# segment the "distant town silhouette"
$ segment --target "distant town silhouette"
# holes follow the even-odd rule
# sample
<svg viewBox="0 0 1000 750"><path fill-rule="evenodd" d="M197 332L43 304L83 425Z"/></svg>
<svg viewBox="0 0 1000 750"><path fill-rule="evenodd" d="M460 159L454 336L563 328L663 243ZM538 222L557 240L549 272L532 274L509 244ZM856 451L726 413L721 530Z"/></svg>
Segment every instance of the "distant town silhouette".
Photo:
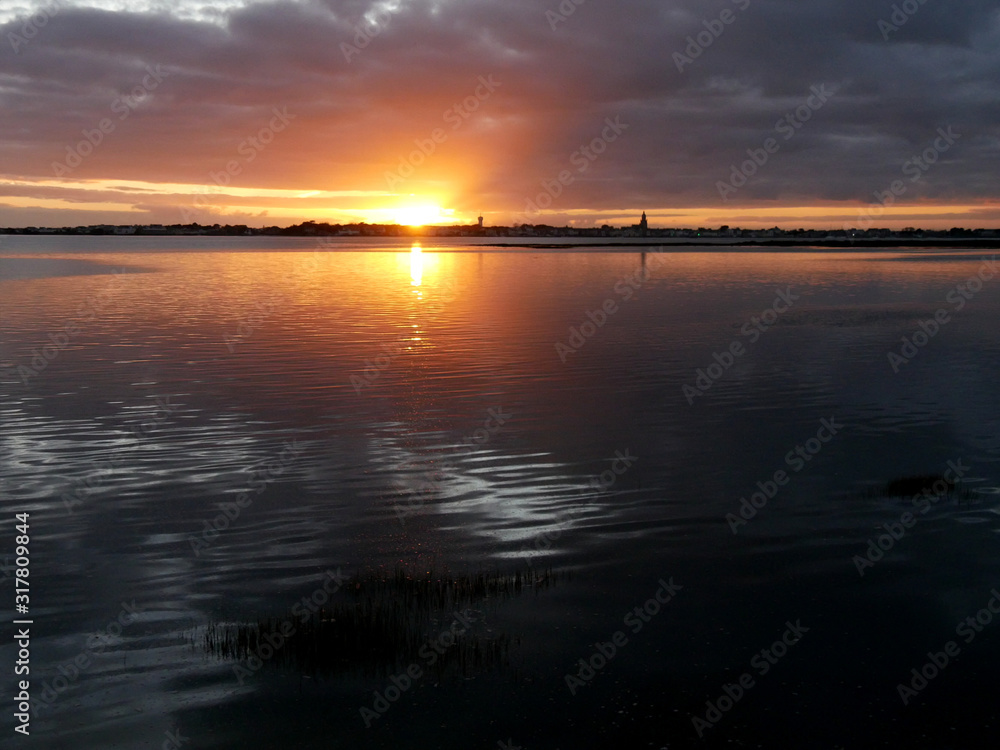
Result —
<svg viewBox="0 0 1000 750"><path fill-rule="evenodd" d="M342 224L308 221L285 227L273 226L256 228L243 224L173 224L97 225L55 228L47 227L0 228L0 234L28 235L234 236L347 237L451 237L661 239L718 245L759 244L788 245L837 245L862 241L872 245L893 245L908 241L937 246L986 242L990 246L1000 243L1000 229L954 227L947 230L934 230L909 227L899 230L885 228L795 229L746 229L724 225L717 228L650 228L644 211L637 225L616 227L606 224L595 227L555 226L547 224L519 224L511 226L485 226L483 217L479 216L476 224L433 225L419 226L359 223Z"/></svg>

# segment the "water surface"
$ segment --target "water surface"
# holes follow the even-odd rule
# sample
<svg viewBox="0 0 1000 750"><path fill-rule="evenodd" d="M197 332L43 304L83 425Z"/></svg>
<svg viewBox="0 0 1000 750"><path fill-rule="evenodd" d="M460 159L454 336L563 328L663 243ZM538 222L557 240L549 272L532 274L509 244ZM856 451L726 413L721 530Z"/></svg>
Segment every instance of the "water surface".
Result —
<svg viewBox="0 0 1000 750"><path fill-rule="evenodd" d="M981 251L781 252L496 251L457 243L363 247L358 239L325 249L310 239L8 238L0 254L0 496L12 551L14 512L31 512L32 695L32 747L161 746L166 732L180 731L189 747L493 748L510 740L526 749L627 747L977 747L993 736L1000 630L987 609L1000 578L1000 408L998 404L1000 277L954 294L985 267ZM893 479L943 476L958 466L963 477L921 512L913 497L887 492ZM951 640L961 652L905 706L897 689ZM746 673L754 683L700 738L694 722ZM902 365L889 359L941 309L949 319ZM909 510L917 520L880 558L868 548ZM297 634L260 663L246 661L287 621ZM614 657L585 680L579 666L620 632ZM740 505L783 470L786 481L753 515ZM375 719L370 712L411 666L421 673ZM783 636L795 642L773 664L760 654ZM955 629L985 608L988 624ZM482 572L500 577L474 587Z"/></svg>

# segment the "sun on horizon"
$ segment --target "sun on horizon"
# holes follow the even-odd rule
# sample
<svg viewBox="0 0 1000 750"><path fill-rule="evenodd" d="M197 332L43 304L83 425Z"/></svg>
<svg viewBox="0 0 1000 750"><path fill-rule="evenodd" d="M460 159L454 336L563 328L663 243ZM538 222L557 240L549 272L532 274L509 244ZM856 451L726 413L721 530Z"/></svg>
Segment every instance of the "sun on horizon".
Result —
<svg viewBox="0 0 1000 750"><path fill-rule="evenodd" d="M425 226L442 223L452 220L451 211L446 211L436 204L428 203L404 206L395 210L394 215L396 223L407 226Z"/></svg>

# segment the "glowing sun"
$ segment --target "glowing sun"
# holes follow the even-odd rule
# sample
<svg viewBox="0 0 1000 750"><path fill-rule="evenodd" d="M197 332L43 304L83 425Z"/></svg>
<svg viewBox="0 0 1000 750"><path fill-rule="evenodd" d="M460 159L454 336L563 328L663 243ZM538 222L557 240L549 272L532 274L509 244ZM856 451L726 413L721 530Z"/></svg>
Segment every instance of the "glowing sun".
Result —
<svg viewBox="0 0 1000 750"><path fill-rule="evenodd" d="M442 210L439 206L431 204L415 205L405 206L396 210L395 217L398 224L410 226L424 226L440 222L448 217L443 216Z"/></svg>

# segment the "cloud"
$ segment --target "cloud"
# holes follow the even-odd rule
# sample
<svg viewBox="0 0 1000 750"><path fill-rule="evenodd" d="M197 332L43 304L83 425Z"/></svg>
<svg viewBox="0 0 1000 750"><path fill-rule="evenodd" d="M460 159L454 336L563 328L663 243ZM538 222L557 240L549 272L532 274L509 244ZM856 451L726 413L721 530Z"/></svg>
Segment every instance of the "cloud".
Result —
<svg viewBox="0 0 1000 750"><path fill-rule="evenodd" d="M392 193L432 195L460 211L485 207L510 217L562 170L576 170L571 155L600 136L605 118L619 116L630 128L568 185L551 210L602 214L635 207L741 209L847 201L866 201L900 176L906 162L932 145L938 128L951 126L962 138L910 187L905 199L969 204L997 199L1000 146L1000 13L994 2L928 0L887 36L878 21L892 19L893 3L856 0L627 0L620 2L437 0L183 3L64 2L16 53L9 39L31 23L28 12L49 4L23 2L7 11L0 54L0 161L6 174L32 180L55 178L57 164L106 118L115 128L68 176L78 180L132 180L214 186L211 178L235 160L242 167L230 184L248 190L387 191L387 174L439 127L448 137ZM717 186L771 136L781 148L725 203ZM825 85L837 92L786 140L775 123L806 103L812 87ZM447 115L475 95L479 75L501 82L495 93L457 121ZM267 129L277 107L295 118L246 160L247 142ZM167 73L157 87L136 99L150 68ZM677 53L692 60L679 71Z"/></svg>

